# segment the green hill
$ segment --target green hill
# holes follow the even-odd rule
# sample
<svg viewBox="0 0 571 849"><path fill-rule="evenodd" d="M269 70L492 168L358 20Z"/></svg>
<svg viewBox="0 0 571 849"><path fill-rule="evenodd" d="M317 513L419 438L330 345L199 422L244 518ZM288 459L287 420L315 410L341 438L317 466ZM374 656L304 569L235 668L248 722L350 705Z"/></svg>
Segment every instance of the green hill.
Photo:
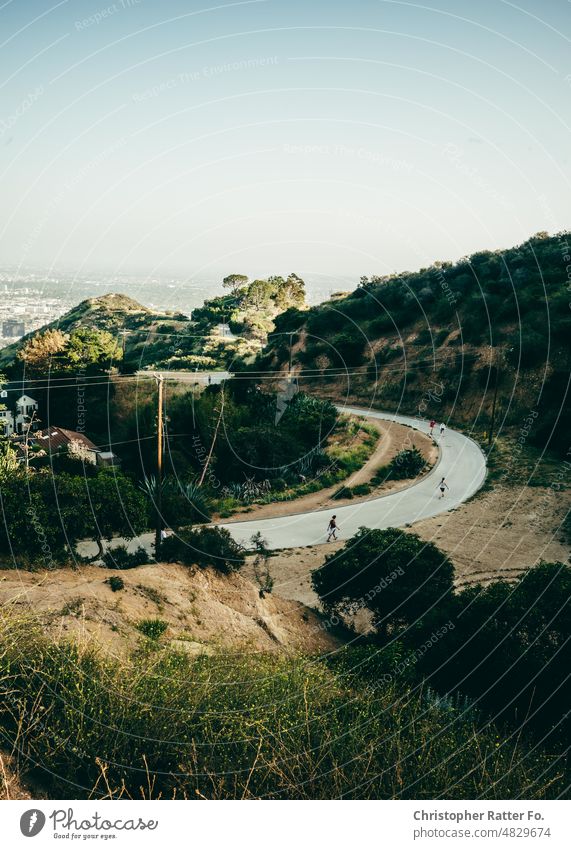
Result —
<svg viewBox="0 0 571 849"><path fill-rule="evenodd" d="M58 330L67 334L81 327L87 327L107 331L119 337L123 344L125 353L123 366L124 370L158 364L168 354L169 342L168 335L165 342L165 332L184 334L191 325L189 318L181 313L159 312L149 309L126 295L111 293L95 298L86 299L58 319L31 333L0 351L0 368L10 374L18 371L21 367L17 358L18 351L34 336L47 330Z"/></svg>
<svg viewBox="0 0 571 849"><path fill-rule="evenodd" d="M255 366L256 370L287 370L292 344L292 362L303 389L334 398L347 398L427 418L448 419L473 426L479 433L490 428L494 395L497 385L496 426L522 427L527 416L533 417L523 441L568 450L569 392L571 309L569 233L550 236L541 232L518 246L502 251L483 251L455 262L437 262L418 271L362 279L355 292L334 298L306 312L291 309L277 317L275 331Z"/></svg>

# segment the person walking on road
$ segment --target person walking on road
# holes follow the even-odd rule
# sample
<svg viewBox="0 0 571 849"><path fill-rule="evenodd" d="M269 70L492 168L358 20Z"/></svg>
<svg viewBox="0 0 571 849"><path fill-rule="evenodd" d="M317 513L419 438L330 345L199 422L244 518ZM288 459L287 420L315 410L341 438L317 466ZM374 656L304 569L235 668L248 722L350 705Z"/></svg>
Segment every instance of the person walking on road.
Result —
<svg viewBox="0 0 571 849"><path fill-rule="evenodd" d="M433 419L431 419L429 425L429 433L431 437L433 437L434 429L436 425L436 421Z"/></svg>
<svg viewBox="0 0 571 849"><path fill-rule="evenodd" d="M444 497L445 493L445 490L449 488L445 480L445 477L442 477L442 478L438 486L438 487L440 491L439 499Z"/></svg>
<svg viewBox="0 0 571 849"><path fill-rule="evenodd" d="M442 439L444 435L445 429L446 431L446 426L444 422L442 422L439 429L440 431L440 438Z"/></svg>
<svg viewBox="0 0 571 849"><path fill-rule="evenodd" d="M335 541L337 538L336 533L339 528L336 522L336 515L333 515L329 522L328 529L327 543L333 538Z"/></svg>

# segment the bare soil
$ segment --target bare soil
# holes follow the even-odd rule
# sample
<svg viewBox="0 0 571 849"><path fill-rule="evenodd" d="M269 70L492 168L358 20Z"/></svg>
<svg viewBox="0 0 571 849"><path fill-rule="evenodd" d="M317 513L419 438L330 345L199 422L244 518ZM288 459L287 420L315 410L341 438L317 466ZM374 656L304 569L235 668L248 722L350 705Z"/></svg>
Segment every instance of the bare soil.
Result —
<svg viewBox="0 0 571 849"><path fill-rule="evenodd" d="M37 573L6 571L0 573L0 600L5 614L11 609L30 616L51 636L79 639L95 639L110 654L121 654L145 638L136 627L141 620L159 618L169 625L160 642L193 654L210 653L218 647L236 650L317 653L334 649L339 643L321 627L318 615L297 602L281 598L277 592L260 599L258 587L241 574L223 575L213 570L193 570L178 564L157 564L119 572L94 566ZM114 593L106 580L113 576L121 576L125 588Z"/></svg>
<svg viewBox="0 0 571 849"><path fill-rule="evenodd" d="M552 489L535 487L498 487L491 491L484 491L467 503L447 513L415 523L410 530L426 540L433 542L449 555L455 567L456 586L460 588L477 583L485 584L497 579L512 580L539 560L567 562L571 549L562 536L561 523L571 505L571 493L566 492L555 494ZM344 543L339 541L323 545L279 551L270 560L270 570L275 582L273 590L281 596L317 608L320 601L311 588L311 572L322 565L327 555L343 547ZM246 576L253 575L251 561L242 572Z"/></svg>

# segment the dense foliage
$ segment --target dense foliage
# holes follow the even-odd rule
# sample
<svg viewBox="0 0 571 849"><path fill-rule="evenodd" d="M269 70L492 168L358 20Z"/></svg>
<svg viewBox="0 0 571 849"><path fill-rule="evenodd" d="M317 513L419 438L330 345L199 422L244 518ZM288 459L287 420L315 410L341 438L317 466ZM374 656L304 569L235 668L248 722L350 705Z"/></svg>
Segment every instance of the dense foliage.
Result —
<svg viewBox="0 0 571 849"><path fill-rule="evenodd" d="M540 736L551 735L569 745L571 741L571 725L568 710L571 699L571 681L569 674L571 663L571 568L561 563L541 563L523 574L515 583L495 582L485 587L470 587L450 597L415 626L406 639L411 644L419 645L444 621L453 621L455 626L445 639L436 643L419 661L417 670L442 692L460 691L469 696L491 716L517 727L522 724L534 729Z"/></svg>
<svg viewBox="0 0 571 849"><path fill-rule="evenodd" d="M568 232L552 236L540 233L519 246L503 251L482 251L455 262L437 262L418 271L362 279L357 289L348 296L331 300L304 313L292 310L277 317L275 331L255 368L263 369L282 367L287 363L289 334L295 332L304 342L294 353L294 365L306 372L308 385L313 389L318 375L320 389L370 399L373 393L379 406L384 404L426 417L452 415L485 428L490 424L492 400L497 380L498 396L497 420L505 424L518 424L531 408L540 414L529 441L566 452L568 444L565 428L571 414L569 387L571 314L568 269L571 263L571 246Z"/></svg>
<svg viewBox="0 0 571 849"><path fill-rule="evenodd" d="M86 478L65 473L53 476L47 472L25 474L21 472L10 476L0 484L0 499L4 519L0 526L0 555L11 559L19 566L29 563L51 569L61 562L68 562L77 542L83 539L95 540L100 547L103 540L110 540L116 535L129 539L147 528L148 522L148 502L127 477L113 470L102 470L93 477Z"/></svg>
<svg viewBox="0 0 571 849"><path fill-rule="evenodd" d="M222 573L237 571L242 567L245 561L245 553L243 547L239 545L225 528L213 527L201 527L194 530L181 528L177 534L166 539L161 545L160 555L162 560L169 562L181 562L188 565L196 565L202 568L211 567Z"/></svg>
<svg viewBox="0 0 571 849"><path fill-rule="evenodd" d="M474 586L453 593L451 563L432 543L424 543L415 535L393 529L378 531L363 528L338 552L327 557L322 567L313 573L313 585L330 615L346 618L360 609L369 611L375 631L375 642L401 645L406 659L400 668L408 674L410 683L428 681L441 695L465 696L488 716L512 728L525 727L542 738L550 738L559 746L567 747L571 741L571 728L568 711L571 695L569 668L571 661L571 566L560 563L542 563L528 570L513 583L495 581L484 587ZM362 674L376 679L375 665L368 662Z"/></svg>
<svg viewBox="0 0 571 849"><path fill-rule="evenodd" d="M453 586L453 567L450 561L434 544L425 542L415 535L395 529L379 530L362 528L340 550L329 555L321 568L312 573L312 584L327 611L343 615L355 613L365 608L371 613L373 625L379 634L385 635L389 628L396 629L413 624L428 613L451 594Z"/></svg>
<svg viewBox="0 0 571 849"><path fill-rule="evenodd" d="M252 799L522 798L557 797L566 787L561 762L518 735L501 741L496 728L482 724L474 712L462 704L440 699L428 687L416 692L403 677L393 672L399 661L398 651L390 647L370 657L383 686L367 682L359 673L367 664L367 656L349 651L335 656L329 661L242 653L195 657L159 648L167 627L161 619L140 621L142 647L132 660L103 657L89 647L49 643L36 636L27 623L11 624L5 618L0 633L0 679L4 693L0 711L5 747L16 752L22 774L30 773L53 798L127 798Z"/></svg>

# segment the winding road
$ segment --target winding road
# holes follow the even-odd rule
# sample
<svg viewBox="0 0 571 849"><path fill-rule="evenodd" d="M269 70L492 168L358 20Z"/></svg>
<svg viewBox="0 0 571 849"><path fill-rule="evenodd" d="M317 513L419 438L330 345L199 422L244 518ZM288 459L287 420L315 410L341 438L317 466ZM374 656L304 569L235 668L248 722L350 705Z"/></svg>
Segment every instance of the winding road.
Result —
<svg viewBox="0 0 571 849"><path fill-rule="evenodd" d="M315 545L326 542L326 530L330 516L336 513L340 539L350 538L362 526L379 529L404 526L449 511L469 499L483 484L486 476L486 459L476 443L464 434L447 428L442 441L438 435L439 459L431 471L417 482L396 492L336 508L267 519L225 523L218 526L226 528L239 543L247 544L254 533L260 531L270 549L281 549ZM395 422L412 427L428 435L429 423L411 417L351 407L339 407L340 412ZM439 499L438 483L444 475L449 488L444 498Z"/></svg>
<svg viewBox="0 0 571 849"><path fill-rule="evenodd" d="M236 540L248 547L253 534L260 531L271 550L313 546L325 543L327 538L327 527L331 514L336 513L340 539L349 539L362 526L379 529L408 526L418 521L449 511L469 499L483 484L486 476L486 460L481 450L473 440L461 433L447 428L442 441L438 435L439 460L428 474L406 488L384 495L361 500L340 507L265 519L223 523L217 525L226 528ZM416 418L364 409L341 406L339 412L401 423L428 434L429 424ZM115 540L126 544L130 552L142 544L151 554L155 534L147 533L129 541ZM97 550L95 543L85 541L78 544L78 552L84 556L94 556ZM438 483L444 475L449 488L444 498L439 499Z"/></svg>

